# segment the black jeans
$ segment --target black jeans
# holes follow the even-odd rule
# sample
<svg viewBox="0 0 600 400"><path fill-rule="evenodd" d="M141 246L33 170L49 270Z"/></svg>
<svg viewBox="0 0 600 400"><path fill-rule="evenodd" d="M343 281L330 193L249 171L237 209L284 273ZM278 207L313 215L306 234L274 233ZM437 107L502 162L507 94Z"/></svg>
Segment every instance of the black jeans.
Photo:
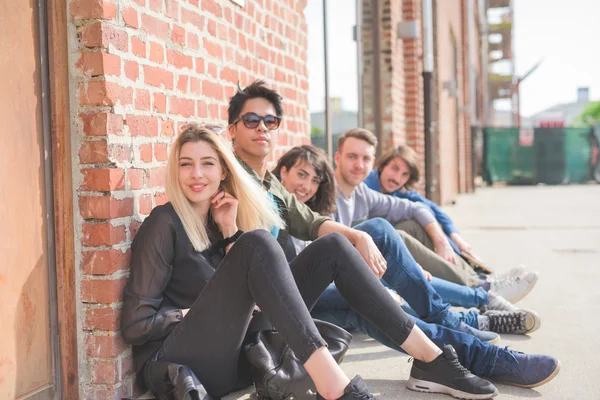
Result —
<svg viewBox="0 0 600 400"><path fill-rule="evenodd" d="M191 368L205 387L208 393L215 397L223 396L235 388L238 378L238 362L242 345L255 302L283 336L300 360L304 362L319 348L326 345L315 326L309 312L321 294L331 282L335 282L340 292L352 308L379 329L395 343L401 345L413 328L414 322L396 304L356 250L345 237L339 234L326 235L312 243L288 265L283 251L275 239L266 231L259 230L244 233L232 247L185 317L164 341L158 353L158 359L187 365Z"/></svg>

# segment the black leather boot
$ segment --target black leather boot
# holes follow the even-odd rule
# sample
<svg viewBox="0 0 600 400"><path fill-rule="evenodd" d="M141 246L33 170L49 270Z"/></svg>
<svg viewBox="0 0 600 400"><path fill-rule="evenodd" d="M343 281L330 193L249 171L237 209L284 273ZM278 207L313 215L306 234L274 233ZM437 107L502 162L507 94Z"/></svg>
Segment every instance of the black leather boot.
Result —
<svg viewBox="0 0 600 400"><path fill-rule="evenodd" d="M351 381L344 390L344 395L337 400L378 400L370 393L366 384L358 374ZM317 400L324 400L324 398L317 393Z"/></svg>

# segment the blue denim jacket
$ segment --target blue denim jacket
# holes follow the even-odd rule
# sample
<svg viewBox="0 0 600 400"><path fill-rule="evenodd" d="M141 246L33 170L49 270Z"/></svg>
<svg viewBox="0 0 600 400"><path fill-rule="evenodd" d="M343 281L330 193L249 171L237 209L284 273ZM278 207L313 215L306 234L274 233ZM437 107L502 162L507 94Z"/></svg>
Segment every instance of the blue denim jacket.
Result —
<svg viewBox="0 0 600 400"><path fill-rule="evenodd" d="M448 237L450 243L456 252L460 254L460 252L456 246L449 237L452 233L458 232L451 219L435 202L423 197L417 191L406 191L398 190L388 195L411 200L409 201L418 202L428 207L435 217L437 221L441 226L444 232ZM377 171L373 169L364 182L367 186L375 191L382 192L379 179L379 175Z"/></svg>

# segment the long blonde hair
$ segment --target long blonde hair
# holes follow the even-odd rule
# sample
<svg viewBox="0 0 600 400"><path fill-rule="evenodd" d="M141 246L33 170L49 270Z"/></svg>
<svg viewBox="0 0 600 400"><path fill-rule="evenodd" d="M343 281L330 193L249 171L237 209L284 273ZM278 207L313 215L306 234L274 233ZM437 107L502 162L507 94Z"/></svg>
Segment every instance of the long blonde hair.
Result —
<svg viewBox="0 0 600 400"><path fill-rule="evenodd" d="M211 246L206 230L205 222L193 207L191 202L186 198L179 184L178 174L180 150L185 143L190 142L204 141L214 149L218 156L220 164L226 175L222 183L222 188L238 200L237 223L238 228L244 231L256 229L264 229L269 230L275 226L284 229L285 225L278 212L275 204L255 180L241 165L237 160L227 143L207 126L197 125L188 125L173 144L171 149L167 167L166 192L171 203L182 222L185 230L196 251L202 251Z"/></svg>

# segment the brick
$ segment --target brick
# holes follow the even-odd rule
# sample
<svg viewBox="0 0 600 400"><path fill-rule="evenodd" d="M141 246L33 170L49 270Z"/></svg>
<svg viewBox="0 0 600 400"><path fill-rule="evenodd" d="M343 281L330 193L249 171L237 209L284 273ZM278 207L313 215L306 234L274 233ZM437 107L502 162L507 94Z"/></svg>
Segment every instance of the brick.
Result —
<svg viewBox="0 0 600 400"><path fill-rule="evenodd" d="M177 25L173 25L171 37L171 41L178 44L182 46L185 46L186 42L186 33L185 29L181 26Z"/></svg>
<svg viewBox="0 0 600 400"><path fill-rule="evenodd" d="M107 384L112 384L117 382L119 377L118 374L118 359L113 359L109 361L100 360L93 362L91 365L92 374L90 383Z"/></svg>
<svg viewBox="0 0 600 400"><path fill-rule="evenodd" d="M204 38L203 42L203 46L207 53L213 57L220 59L222 58L223 54L222 46L216 42L210 40L206 38Z"/></svg>
<svg viewBox="0 0 600 400"><path fill-rule="evenodd" d="M138 14L136 10L134 8L130 7L126 7L122 10L122 14L123 20L126 26L129 26L133 28L139 28L139 23Z"/></svg>
<svg viewBox="0 0 600 400"><path fill-rule="evenodd" d="M123 290L127 282L127 278L119 278L121 279L100 280L82 279L81 284L81 293L82 301L88 303L94 303L109 304L120 301L122 300Z"/></svg>
<svg viewBox="0 0 600 400"><path fill-rule="evenodd" d="M79 83L79 97L81 105L112 106L117 104L126 105L132 104L133 96L133 91L131 87L126 88L112 82L100 81L91 81L89 82L83 82Z"/></svg>
<svg viewBox="0 0 600 400"><path fill-rule="evenodd" d="M154 156L156 160L156 161L163 162L167 161L168 157L167 150L167 144L161 143L155 143L154 146Z"/></svg>
<svg viewBox="0 0 600 400"><path fill-rule="evenodd" d="M101 307L99 308L88 308L85 313L83 324L83 329L88 330L93 330L93 329L109 331L113 331L119 328L120 322L120 316L121 310L108 307Z"/></svg>
<svg viewBox="0 0 600 400"><path fill-rule="evenodd" d="M164 50L165 52L164 46L156 42L150 42L149 60L156 63L161 64L164 62Z"/></svg>
<svg viewBox="0 0 600 400"><path fill-rule="evenodd" d="M79 159L82 164L101 163L108 161L108 154L106 141L102 140L95 141L87 141L83 142L80 148L79 153Z"/></svg>
<svg viewBox="0 0 600 400"><path fill-rule="evenodd" d="M110 275L118 271L125 270L129 267L131 256L131 249L124 252L118 249L110 249L108 250L104 250L84 251L82 254L82 262L81 266L83 274L96 275Z"/></svg>
<svg viewBox="0 0 600 400"><path fill-rule="evenodd" d="M126 379L129 375L135 372L135 365L132 357L123 357L120 361L121 365L120 368L120 372L119 379L122 380Z"/></svg>
<svg viewBox="0 0 600 400"><path fill-rule="evenodd" d="M101 358L108 358L115 357L122 353L127 347L120 334L114 334L110 333L104 336L90 334L86 335L86 354L88 357Z"/></svg>
<svg viewBox="0 0 600 400"><path fill-rule="evenodd" d="M207 30L208 34L214 37L218 36L217 35L217 22L213 19L209 19L207 22Z"/></svg>
<svg viewBox="0 0 600 400"><path fill-rule="evenodd" d="M74 20L85 19L114 19L116 16L116 5L112 2L100 0L72 0L69 4L69 11Z"/></svg>
<svg viewBox="0 0 600 400"><path fill-rule="evenodd" d="M196 72L200 74L203 74L205 71L205 63L203 58L196 58Z"/></svg>
<svg viewBox="0 0 600 400"><path fill-rule="evenodd" d="M187 48L191 50L198 50L200 46L198 35L197 35L193 33L188 33L187 36Z"/></svg>
<svg viewBox="0 0 600 400"><path fill-rule="evenodd" d="M232 83L237 84L237 83L239 79L237 71L227 67L226 67L221 70L220 77L221 79Z"/></svg>
<svg viewBox="0 0 600 400"><path fill-rule="evenodd" d="M223 100L223 89L221 85L217 83L212 82L208 80L204 80L202 84L202 93L204 96L218 100Z"/></svg>
<svg viewBox="0 0 600 400"><path fill-rule="evenodd" d="M104 168L92 168L88 169L82 169L81 171L83 175L83 181L81 185L81 190L98 191L105 191L120 190L124 189L124 172L122 169Z"/></svg>
<svg viewBox="0 0 600 400"><path fill-rule="evenodd" d="M129 226L130 236L132 241L134 239L141 225L141 222L133 219Z"/></svg>
<svg viewBox="0 0 600 400"><path fill-rule="evenodd" d="M111 45L121 51L128 52L128 36L126 32L118 28L103 21L95 21L87 24L81 29L79 35L82 46L87 47L96 47L107 48Z"/></svg>
<svg viewBox="0 0 600 400"><path fill-rule="evenodd" d="M201 93L201 83L200 79L192 77L190 79L190 93L198 95L202 94Z"/></svg>
<svg viewBox="0 0 600 400"><path fill-rule="evenodd" d="M80 57L75 66L79 68L83 73L89 76L112 75L120 75L121 71L121 60L119 56L102 52L82 52Z"/></svg>
<svg viewBox="0 0 600 400"><path fill-rule="evenodd" d="M87 114L79 114L83 122L83 130L86 136L105 136L109 134L121 135L123 127L123 120L122 116L110 113L91 113Z"/></svg>
<svg viewBox="0 0 600 400"><path fill-rule="evenodd" d="M172 19L179 20L179 5L178 0L166 0L166 5L165 3L166 9L166 16Z"/></svg>
<svg viewBox="0 0 600 400"><path fill-rule="evenodd" d="M211 79L216 80L217 80L218 77L217 72L218 71L217 66L215 63L208 63L207 68L207 73Z"/></svg>
<svg viewBox="0 0 600 400"><path fill-rule="evenodd" d="M152 109L154 112L161 113L165 113L166 111L166 95L165 95L161 93L154 93L153 96Z"/></svg>
<svg viewBox="0 0 600 400"><path fill-rule="evenodd" d="M143 162L147 163L152 162L153 156L152 148L152 144L150 143L146 143L139 146L139 150L140 160Z"/></svg>
<svg viewBox="0 0 600 400"><path fill-rule="evenodd" d="M184 99L176 97L170 97L169 102L169 113L179 115L186 117L190 117L194 115L194 101L189 99Z"/></svg>
<svg viewBox="0 0 600 400"><path fill-rule="evenodd" d="M149 111L150 111L150 93L148 90L140 89L136 89L135 92L135 97L134 106L136 110Z"/></svg>
<svg viewBox="0 0 600 400"><path fill-rule="evenodd" d="M133 199L129 198L117 199L110 196L79 196L79 202L80 214L85 219L107 219L131 216L133 213Z"/></svg>
<svg viewBox="0 0 600 400"><path fill-rule="evenodd" d="M125 75L128 79L134 82L137 81L139 74L139 64L135 61L127 60L129 61L125 61L124 65L124 69Z"/></svg>
<svg viewBox="0 0 600 400"><path fill-rule="evenodd" d="M214 0L202 0L201 7L203 10L208 12L212 14L218 18L222 18L222 7Z"/></svg>
<svg viewBox="0 0 600 400"><path fill-rule="evenodd" d="M174 122L171 120L161 120L161 136L165 136L172 137L174 136Z"/></svg>
<svg viewBox="0 0 600 400"><path fill-rule="evenodd" d="M205 17L192 10L185 8L181 9L181 21L185 24L189 23L193 25L200 30L204 30L204 23Z"/></svg>
<svg viewBox="0 0 600 400"><path fill-rule="evenodd" d="M136 169L128 169L127 172L127 180L129 185L129 189L131 190L135 190L142 189L143 187L145 171L144 170Z"/></svg>
<svg viewBox="0 0 600 400"><path fill-rule="evenodd" d="M167 203L168 202L168 198L166 193L164 192L156 192L154 196L154 199L156 206L163 205Z"/></svg>
<svg viewBox="0 0 600 400"><path fill-rule="evenodd" d="M196 115L201 118L205 118L208 117L208 111L207 106L205 102L201 100L198 100L196 103Z"/></svg>
<svg viewBox="0 0 600 400"><path fill-rule="evenodd" d="M121 144L115 143L117 144L112 144L108 146L108 157L110 161L114 162L123 163L131 161L131 153L129 144Z"/></svg>
<svg viewBox="0 0 600 400"><path fill-rule="evenodd" d="M155 187L164 188L166 181L166 167L158 167L156 168L152 168L147 170L147 180L149 188Z"/></svg>
<svg viewBox="0 0 600 400"><path fill-rule="evenodd" d="M141 19L141 29L147 33L156 37L160 39L165 40L169 37L169 23L154 17L147 14L142 14Z"/></svg>
<svg viewBox="0 0 600 400"><path fill-rule="evenodd" d="M188 84L188 77L184 75L180 75L177 80L177 90L178 90L185 93L185 92L189 91L187 90Z"/></svg>
<svg viewBox="0 0 600 400"><path fill-rule="evenodd" d="M162 88L169 89L173 89L173 74L170 72L163 69L145 65L144 67L144 79L146 84L157 87Z"/></svg>
<svg viewBox="0 0 600 400"><path fill-rule="evenodd" d="M193 62L192 57L184 54L180 52L168 49L167 50L167 60L169 64L177 68L182 69L184 68L191 69L193 68Z"/></svg>
<svg viewBox="0 0 600 400"><path fill-rule="evenodd" d="M162 14L163 10L163 0L148 0L148 8L157 13Z"/></svg>
<svg viewBox="0 0 600 400"><path fill-rule="evenodd" d="M138 37L132 37L131 39L132 53L137 56L140 57L146 57L146 42L142 40Z"/></svg>
<svg viewBox="0 0 600 400"><path fill-rule="evenodd" d="M152 195L148 194L141 196L138 201L139 202L138 207L140 215L141 214L146 215L150 214L151 211L153 207L152 204Z"/></svg>
<svg viewBox="0 0 600 400"><path fill-rule="evenodd" d="M125 123L129 128L130 132L132 136L144 136L151 137L158 136L158 121L156 117L149 116L145 116L127 115Z"/></svg>
<svg viewBox="0 0 600 400"><path fill-rule="evenodd" d="M103 246L109 246L121 243L126 239L125 226L113 226L109 223L84 223L82 231L82 245L94 247Z"/></svg>

